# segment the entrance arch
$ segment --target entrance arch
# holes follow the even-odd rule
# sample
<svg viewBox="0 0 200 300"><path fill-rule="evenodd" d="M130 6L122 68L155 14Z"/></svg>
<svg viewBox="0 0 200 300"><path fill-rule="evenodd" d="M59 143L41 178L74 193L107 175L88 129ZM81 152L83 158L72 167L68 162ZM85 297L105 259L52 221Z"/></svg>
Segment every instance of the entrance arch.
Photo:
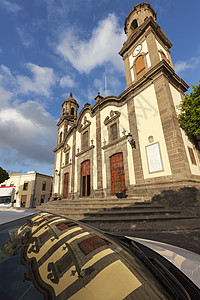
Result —
<svg viewBox="0 0 200 300"><path fill-rule="evenodd" d="M89 196L91 191L90 190L90 160L87 160L81 163L81 195L82 197Z"/></svg>
<svg viewBox="0 0 200 300"><path fill-rule="evenodd" d="M125 177L124 168L123 157L123 153L116 153L110 157L110 161L111 179L111 186L112 194L116 194L118 191L116 190L116 186L120 183L122 183L125 188Z"/></svg>
<svg viewBox="0 0 200 300"><path fill-rule="evenodd" d="M65 173L64 178L64 185L63 198L68 198L69 183L69 173Z"/></svg>

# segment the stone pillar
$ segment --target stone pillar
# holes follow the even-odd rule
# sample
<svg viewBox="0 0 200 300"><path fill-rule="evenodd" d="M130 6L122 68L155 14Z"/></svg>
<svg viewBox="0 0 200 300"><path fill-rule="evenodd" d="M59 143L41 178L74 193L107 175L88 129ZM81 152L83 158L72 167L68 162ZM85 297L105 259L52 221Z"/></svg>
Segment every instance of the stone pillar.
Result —
<svg viewBox="0 0 200 300"><path fill-rule="evenodd" d="M102 170L102 157L101 140L101 118L100 111L99 108L96 117L96 143L97 161L97 190L95 193L96 197L97 196L103 197L103 187Z"/></svg>
<svg viewBox="0 0 200 300"><path fill-rule="evenodd" d="M73 134L73 138L72 153L72 168L71 177L72 175L71 180L71 198L74 199L75 199L74 189L75 183L75 160L76 156L75 158L76 146L76 131L74 130Z"/></svg>
<svg viewBox="0 0 200 300"><path fill-rule="evenodd" d="M150 29L147 33L146 39L148 50L149 55L150 57L151 67L155 66L160 60L159 55L158 48L157 48L155 36L151 30Z"/></svg>
<svg viewBox="0 0 200 300"><path fill-rule="evenodd" d="M164 75L162 75L154 81L155 92L156 94L159 111L166 145L172 173L172 176L176 178L186 178L192 175L191 174L189 165L183 140L180 128L178 121L176 112L169 84L169 79Z"/></svg>
<svg viewBox="0 0 200 300"><path fill-rule="evenodd" d="M136 143L136 149L132 149L133 155L133 161L134 165L135 175L136 184L143 184L144 182L144 178L142 166L141 155L139 141L137 125L136 119L136 115L135 110L134 101L133 97L127 101L128 115L130 129L130 133L131 133Z"/></svg>

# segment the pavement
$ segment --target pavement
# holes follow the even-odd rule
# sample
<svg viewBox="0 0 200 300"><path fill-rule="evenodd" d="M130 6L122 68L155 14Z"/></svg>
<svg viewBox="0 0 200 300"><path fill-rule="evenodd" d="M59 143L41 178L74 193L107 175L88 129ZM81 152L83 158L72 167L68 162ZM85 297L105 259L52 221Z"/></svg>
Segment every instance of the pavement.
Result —
<svg viewBox="0 0 200 300"><path fill-rule="evenodd" d="M129 223L123 223L113 224L109 224L109 232L116 234L120 234L128 236L137 237L158 241L166 243L180 247L189 250L198 254L200 254L200 217L196 217L198 218L175 220L161 221L148 221L136 223L135 224ZM0 224L4 222L11 221L14 219L30 215L39 211L36 209L14 208L4 208L0 207Z"/></svg>

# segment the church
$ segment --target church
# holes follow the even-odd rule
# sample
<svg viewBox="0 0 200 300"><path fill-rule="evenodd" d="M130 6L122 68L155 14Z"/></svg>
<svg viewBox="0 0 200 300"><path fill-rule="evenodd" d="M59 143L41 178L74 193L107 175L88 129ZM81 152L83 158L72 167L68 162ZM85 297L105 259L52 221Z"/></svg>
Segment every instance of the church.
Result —
<svg viewBox="0 0 200 300"><path fill-rule="evenodd" d="M58 123L58 134L57 145L54 150L55 156L53 194L65 199L98 198L113 197L122 187L127 196L139 196L149 198L160 193L164 190L177 190L183 187L192 187L199 188L200 180L200 157L199 153L180 127L177 118L177 106L183 98L189 86L175 73L170 53L171 43L156 21L156 13L149 3L144 2L134 6L125 20L124 28L127 38L118 54L123 57L127 84L123 93L118 96L109 96L103 97L98 93L95 98L96 102L92 107L87 101L78 115L79 106L71 93L62 105L62 115Z"/></svg>

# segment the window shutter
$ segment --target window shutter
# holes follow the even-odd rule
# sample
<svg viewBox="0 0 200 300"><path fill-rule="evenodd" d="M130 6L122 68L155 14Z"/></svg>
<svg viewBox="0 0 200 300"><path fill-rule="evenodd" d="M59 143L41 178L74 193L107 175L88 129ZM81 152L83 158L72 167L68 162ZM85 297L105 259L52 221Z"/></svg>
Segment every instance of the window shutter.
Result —
<svg viewBox="0 0 200 300"><path fill-rule="evenodd" d="M82 148L83 150L87 148L88 146L88 131L87 131L83 133L82 138Z"/></svg>
<svg viewBox="0 0 200 300"><path fill-rule="evenodd" d="M167 63L168 61L166 55L162 52L161 51L161 55L162 59L164 59Z"/></svg>
<svg viewBox="0 0 200 300"><path fill-rule="evenodd" d="M142 55L140 55L136 60L135 64L136 72L137 77L141 76L144 72L145 74L145 66L144 59Z"/></svg>
<svg viewBox="0 0 200 300"><path fill-rule="evenodd" d="M111 140L116 140L118 137L117 129L117 125L115 122L112 126L111 124Z"/></svg>
<svg viewBox="0 0 200 300"><path fill-rule="evenodd" d="M191 160L191 161L193 165L197 165L193 150L192 148L188 147L189 153Z"/></svg>

